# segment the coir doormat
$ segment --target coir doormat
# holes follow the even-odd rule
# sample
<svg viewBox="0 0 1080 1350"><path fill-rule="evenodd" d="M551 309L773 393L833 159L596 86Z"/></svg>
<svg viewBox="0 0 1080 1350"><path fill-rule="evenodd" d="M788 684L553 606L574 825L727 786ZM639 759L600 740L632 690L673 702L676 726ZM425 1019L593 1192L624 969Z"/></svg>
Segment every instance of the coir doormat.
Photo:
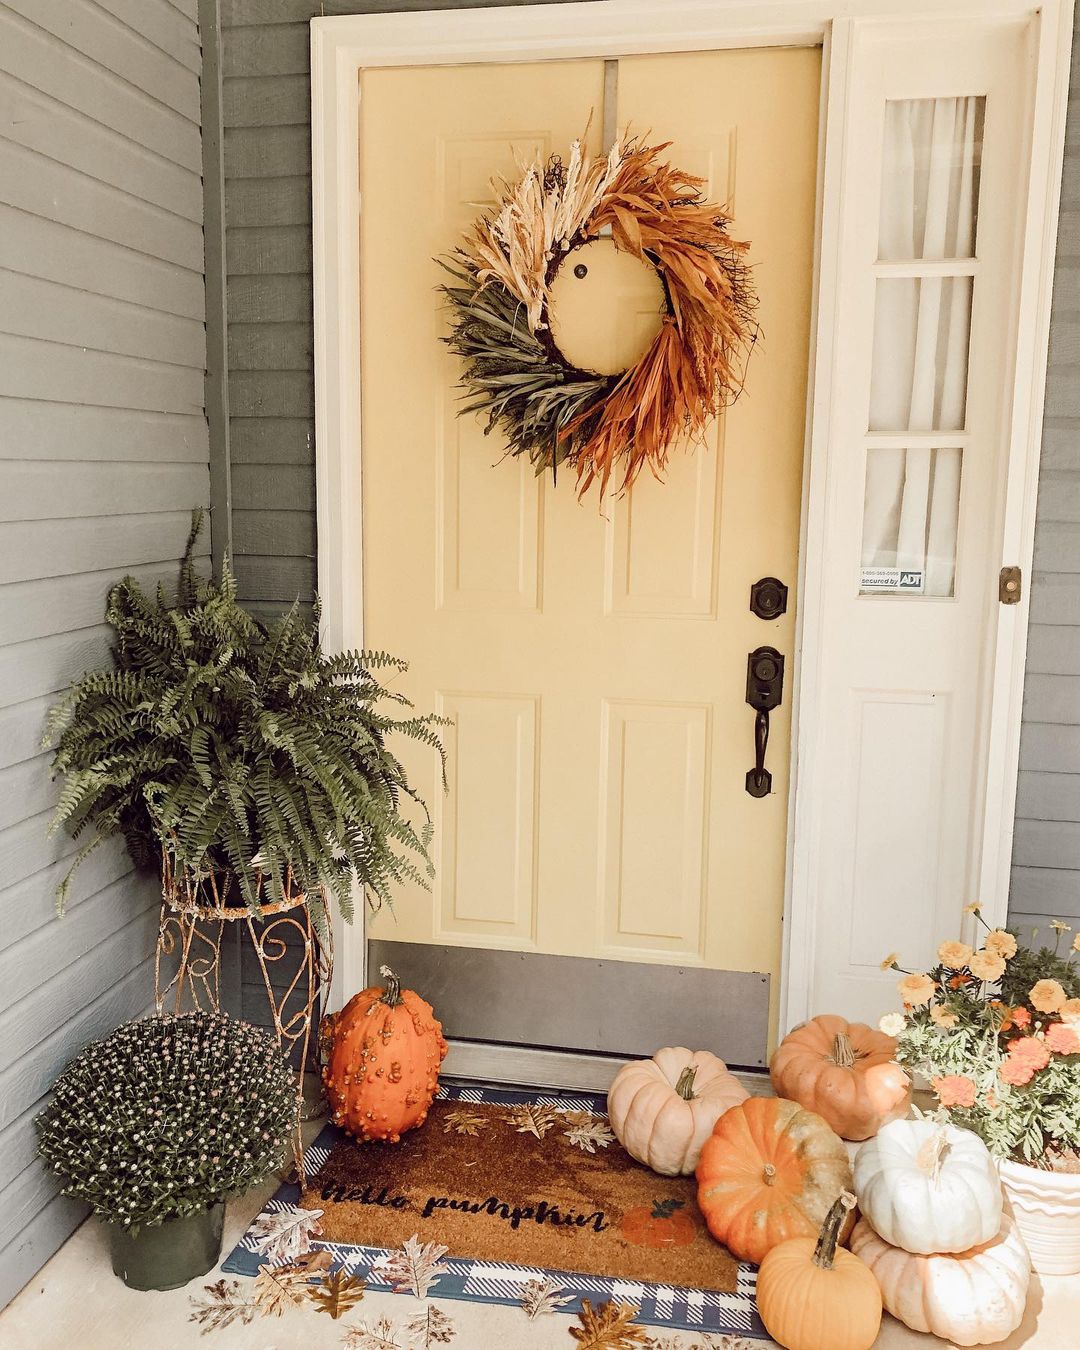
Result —
<svg viewBox="0 0 1080 1350"><path fill-rule="evenodd" d="M694 1178L663 1178L634 1162L610 1133L601 1096L444 1085L425 1125L394 1146L355 1143L333 1125L325 1128L307 1153L308 1187L282 1186L222 1266L226 1272L252 1276L266 1259L266 1219L292 1209L319 1213L316 1246L329 1252L336 1267L364 1277L372 1287L392 1284L379 1273L389 1254L413 1236L449 1247L448 1261L432 1295L485 1302L519 1304L526 1283L546 1276L558 1282L565 1297L564 1313L612 1299L637 1305L639 1322L668 1327L766 1337L754 1305L755 1268L738 1262L709 1236L696 1202Z"/></svg>

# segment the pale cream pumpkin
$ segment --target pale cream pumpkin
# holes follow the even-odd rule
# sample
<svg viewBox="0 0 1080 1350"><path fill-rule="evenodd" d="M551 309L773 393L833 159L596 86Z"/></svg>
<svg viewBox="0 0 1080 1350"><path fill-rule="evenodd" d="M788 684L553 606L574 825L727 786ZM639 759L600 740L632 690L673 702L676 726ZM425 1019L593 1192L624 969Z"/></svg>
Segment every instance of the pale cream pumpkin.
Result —
<svg viewBox="0 0 1080 1350"><path fill-rule="evenodd" d="M964 1252L926 1255L910 1253L885 1242L864 1218L855 1226L850 1250L868 1266L878 1282L885 1308L911 1329L932 1334L956 1346L991 1345L1009 1336L1023 1320L1030 1278L1030 1257L1012 1217L1003 1213L1001 1227L992 1240Z"/></svg>
<svg viewBox="0 0 1080 1350"><path fill-rule="evenodd" d="M691 1051L680 1046L660 1049L652 1059L626 1064L618 1073L608 1094L608 1115L613 1132L630 1155L661 1175L684 1175L694 1173L702 1147L720 1116L729 1108L744 1101L749 1094L717 1056L705 1051Z"/></svg>
<svg viewBox="0 0 1080 1350"><path fill-rule="evenodd" d="M770 1062L770 1076L777 1094L819 1114L842 1137L856 1142L873 1136L882 1125L907 1115L911 1099L911 1082L904 1070L894 1062L897 1040L862 1023L851 1023L836 1015L820 1015L792 1029L777 1048Z"/></svg>
<svg viewBox="0 0 1080 1350"><path fill-rule="evenodd" d="M998 1168L982 1140L974 1133L928 1119L892 1122L859 1149L854 1166L855 1191L863 1214L884 1241L914 1253L962 1252L992 1239L1000 1228L1003 1200Z"/></svg>

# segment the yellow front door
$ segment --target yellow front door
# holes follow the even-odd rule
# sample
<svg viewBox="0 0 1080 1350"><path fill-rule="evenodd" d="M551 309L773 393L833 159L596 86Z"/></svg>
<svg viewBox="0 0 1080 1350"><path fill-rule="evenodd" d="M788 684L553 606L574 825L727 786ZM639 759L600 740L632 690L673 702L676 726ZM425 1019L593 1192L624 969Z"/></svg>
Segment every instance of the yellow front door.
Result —
<svg viewBox="0 0 1080 1350"><path fill-rule="evenodd" d="M458 418L457 359L444 347L436 264L490 197L489 178L515 174L515 157L565 151L591 117L591 150L599 150L605 69L601 61L368 71L362 75L362 449L365 644L406 656L412 668L400 686L419 707L447 715L450 791L442 795L433 758L414 753L409 770L434 815L436 880L430 896L417 888L371 926L378 938L768 974L775 1018L781 952L794 613L767 623L749 611L750 586L773 575L795 590L807 371L820 58L816 49L761 50L622 59L618 64L618 123L672 144L671 160L707 178L709 197L732 204L735 237L750 239L762 332L744 394L700 446L676 454L663 484L644 476L624 498L577 501L571 476L535 478L471 417ZM755 800L744 785L754 758L754 714L745 701L748 652L767 643L788 656L788 680L767 748L773 793Z"/></svg>

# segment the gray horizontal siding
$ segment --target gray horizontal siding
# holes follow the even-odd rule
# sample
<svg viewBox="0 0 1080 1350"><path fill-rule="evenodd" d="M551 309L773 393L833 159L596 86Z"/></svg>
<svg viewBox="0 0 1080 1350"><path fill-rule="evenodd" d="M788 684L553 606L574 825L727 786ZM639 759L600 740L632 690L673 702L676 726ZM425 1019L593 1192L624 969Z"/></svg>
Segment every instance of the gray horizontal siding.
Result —
<svg viewBox="0 0 1080 1350"><path fill-rule="evenodd" d="M1080 922L1080 99L1080 47L1075 41L1053 304L1031 605L1010 902L1010 920L1024 930L1045 925L1048 917Z"/></svg>
<svg viewBox="0 0 1080 1350"><path fill-rule="evenodd" d="M102 620L110 583L131 571L148 587L173 578L193 505L208 501L208 441L204 409L205 331L198 31L189 0L0 0L0 1104L0 1305L40 1267L84 1215L36 1161L33 1121L59 1071L82 1046L150 1006L158 893L152 879L136 875L119 841L99 850L79 872L65 918L56 917L54 892L78 847L66 832L46 833L56 794L40 742L46 710L72 678L108 659L110 634Z"/></svg>

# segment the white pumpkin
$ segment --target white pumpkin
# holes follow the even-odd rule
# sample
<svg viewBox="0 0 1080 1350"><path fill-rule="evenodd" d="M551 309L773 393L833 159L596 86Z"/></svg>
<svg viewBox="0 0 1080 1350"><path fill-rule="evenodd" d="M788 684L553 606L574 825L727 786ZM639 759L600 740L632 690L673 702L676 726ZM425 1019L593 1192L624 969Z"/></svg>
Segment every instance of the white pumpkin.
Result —
<svg viewBox="0 0 1080 1350"><path fill-rule="evenodd" d="M890 1122L860 1148L854 1164L855 1190L862 1213L886 1242L914 1253L960 1252L990 1240L998 1232L1004 1202L998 1169L985 1145L974 1133L927 1119Z"/></svg>
<svg viewBox="0 0 1080 1350"><path fill-rule="evenodd" d="M627 1064L619 1071L608 1094L608 1115L613 1132L632 1157L664 1176L687 1175L694 1172L703 1146L721 1115L731 1107L745 1101L749 1095L722 1060L709 1052L673 1047L659 1050L653 1058Z"/></svg>
<svg viewBox="0 0 1080 1350"><path fill-rule="evenodd" d="M866 1264L878 1281L885 1309L911 1329L936 1336L954 1346L990 1345L1008 1337L1023 1321L1030 1278L1030 1258L1013 1217L1003 1213L1000 1229L992 1240L964 1252L927 1255L910 1253L886 1243L863 1218L856 1226L850 1244L851 1252Z"/></svg>

